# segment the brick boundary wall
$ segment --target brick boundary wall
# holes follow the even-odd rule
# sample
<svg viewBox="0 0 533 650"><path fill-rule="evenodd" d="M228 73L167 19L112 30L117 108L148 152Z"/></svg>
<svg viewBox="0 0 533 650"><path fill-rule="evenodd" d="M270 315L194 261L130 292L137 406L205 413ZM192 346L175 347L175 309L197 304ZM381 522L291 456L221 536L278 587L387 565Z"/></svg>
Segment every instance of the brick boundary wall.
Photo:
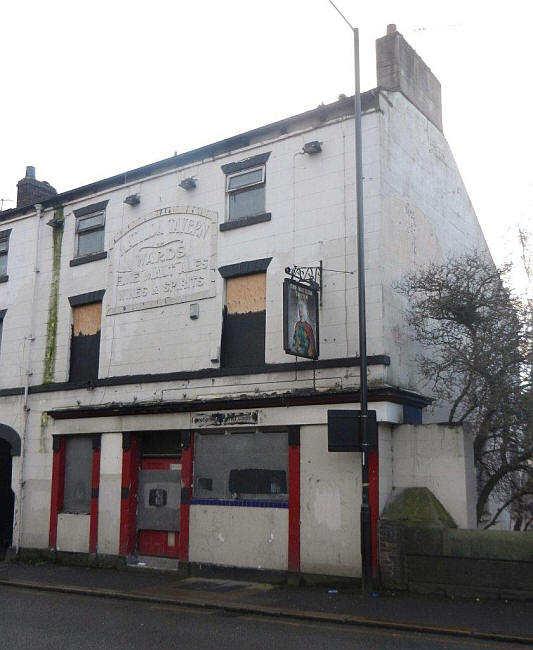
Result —
<svg viewBox="0 0 533 650"><path fill-rule="evenodd" d="M474 530L411 526L403 522L379 520L379 541L380 575L383 586L388 589L405 590L416 593L524 600L533 600L533 533L506 531Z"/></svg>

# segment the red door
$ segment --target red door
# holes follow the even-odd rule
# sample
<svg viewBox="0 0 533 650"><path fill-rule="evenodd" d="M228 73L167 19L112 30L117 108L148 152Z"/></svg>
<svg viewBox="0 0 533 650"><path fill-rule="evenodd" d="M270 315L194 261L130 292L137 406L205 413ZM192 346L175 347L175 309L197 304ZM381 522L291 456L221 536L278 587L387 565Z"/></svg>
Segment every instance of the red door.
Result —
<svg viewBox="0 0 533 650"><path fill-rule="evenodd" d="M139 507L142 508L143 503L155 511L159 508L162 513L164 509L169 509L162 518L163 522L168 521L169 513L175 509L179 512L180 502L179 495L180 485L181 459L177 457L150 457L141 459L141 477L145 469L148 473L152 482L146 484L143 491L141 480L139 499ZM173 530L167 530L143 528L142 517L139 517L138 540L138 554L145 555L178 558L179 554L179 528L179 516L172 526ZM170 485L171 490L165 488L170 484L162 482L160 487L150 487L157 484L158 471L162 480L168 481L169 472L176 476L177 486ZM154 520L153 516L147 520ZM162 523L163 528L166 523Z"/></svg>

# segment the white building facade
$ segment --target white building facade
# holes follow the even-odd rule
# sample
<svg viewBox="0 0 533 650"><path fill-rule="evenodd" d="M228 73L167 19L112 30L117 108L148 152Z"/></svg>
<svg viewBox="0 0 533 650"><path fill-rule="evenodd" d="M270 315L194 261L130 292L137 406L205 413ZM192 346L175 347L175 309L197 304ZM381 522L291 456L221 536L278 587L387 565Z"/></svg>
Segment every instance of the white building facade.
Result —
<svg viewBox="0 0 533 650"><path fill-rule="evenodd" d="M360 454L328 452L328 409L358 409L357 276L353 98L341 98L336 102L214 144L0 213L0 454L15 497L12 522L7 487L2 512L6 539L16 550L41 549L108 556L164 556L183 563L346 576L360 576ZM379 450L370 458L374 546L376 542L376 519L394 487L429 486L461 527L473 526L473 466L470 446L460 430L430 427L425 436L404 425L420 424L430 396L420 383L413 360L416 350L403 319L404 302L393 285L416 266L486 244L442 130L438 80L394 29L378 42L378 88L362 94L365 228L370 405L377 413ZM318 360L302 360L283 350L283 282L286 268L323 266Z"/></svg>

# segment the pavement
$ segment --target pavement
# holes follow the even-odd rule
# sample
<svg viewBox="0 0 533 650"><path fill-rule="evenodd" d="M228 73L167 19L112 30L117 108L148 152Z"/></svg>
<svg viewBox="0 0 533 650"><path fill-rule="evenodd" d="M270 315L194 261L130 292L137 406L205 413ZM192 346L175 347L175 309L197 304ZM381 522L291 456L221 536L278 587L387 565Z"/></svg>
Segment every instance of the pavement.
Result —
<svg viewBox="0 0 533 650"><path fill-rule="evenodd" d="M198 577L181 578L175 573L138 568L109 569L38 562L30 563L16 562L0 562L0 584L32 589L119 599L217 609L232 612L327 622L340 624L430 633L495 641L520 643L533 646L533 603L527 602L448 598L432 596L418 596L402 593L377 593L372 596L363 596L358 588L352 586L331 588L327 585L315 586L291 586Z"/></svg>

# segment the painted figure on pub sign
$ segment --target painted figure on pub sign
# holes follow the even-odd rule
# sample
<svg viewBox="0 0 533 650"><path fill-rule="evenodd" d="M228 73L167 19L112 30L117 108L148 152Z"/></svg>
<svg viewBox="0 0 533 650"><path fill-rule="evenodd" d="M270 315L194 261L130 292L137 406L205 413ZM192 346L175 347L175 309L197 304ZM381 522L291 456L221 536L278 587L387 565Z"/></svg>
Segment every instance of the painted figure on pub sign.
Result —
<svg viewBox="0 0 533 650"><path fill-rule="evenodd" d="M310 286L299 283L291 279L286 279L284 283L284 348L286 353L305 358L312 359L318 358L318 295L316 290Z"/></svg>

